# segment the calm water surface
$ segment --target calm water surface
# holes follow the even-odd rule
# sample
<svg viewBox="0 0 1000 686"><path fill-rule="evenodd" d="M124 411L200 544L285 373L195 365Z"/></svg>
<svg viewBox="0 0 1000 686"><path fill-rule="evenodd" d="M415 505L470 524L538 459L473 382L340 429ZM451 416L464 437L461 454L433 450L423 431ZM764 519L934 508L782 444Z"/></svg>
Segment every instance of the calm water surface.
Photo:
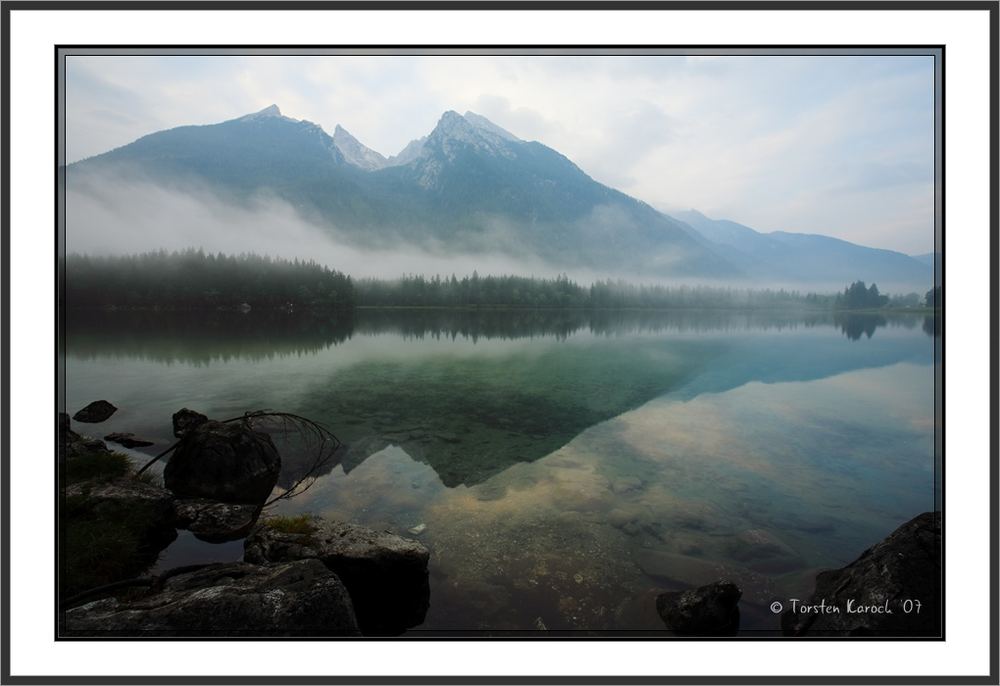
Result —
<svg viewBox="0 0 1000 686"><path fill-rule="evenodd" d="M96 432L129 431L156 442L139 460L171 444L171 413L185 406L221 419L264 408L294 412L322 422L348 444L339 463L302 496L278 505L281 513L311 512L402 533L423 523L420 539L430 550L431 606L422 630L663 629L654 607L657 594L727 577L743 586L743 628L773 630L779 625L768 604L809 593L817 570L846 564L910 517L935 507L933 321L920 317L795 317L708 313L684 314L401 311L369 311L339 323L292 315L90 314L69 318L65 390L70 413L94 399L107 398L121 409ZM212 546L184 532L161 556L159 567L241 557L240 542ZM289 486L307 468L308 456L285 454L280 485Z"/></svg>

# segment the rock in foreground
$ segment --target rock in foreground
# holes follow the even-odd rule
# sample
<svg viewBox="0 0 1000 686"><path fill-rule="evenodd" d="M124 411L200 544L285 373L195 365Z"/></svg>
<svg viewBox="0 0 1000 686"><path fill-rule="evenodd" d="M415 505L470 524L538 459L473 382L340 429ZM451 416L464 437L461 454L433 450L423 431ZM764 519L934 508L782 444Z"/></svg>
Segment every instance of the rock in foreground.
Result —
<svg viewBox="0 0 1000 686"><path fill-rule="evenodd" d="M178 496L184 498L204 498L228 503L261 504L268 498L277 480L281 467L281 459L268 434L254 430L240 422L228 422L206 421L185 434L172 454L164 470L164 484Z"/></svg>
<svg viewBox="0 0 1000 686"><path fill-rule="evenodd" d="M670 592L661 594L657 599L657 610L667 627L679 635L702 636L734 636L739 630L740 615L738 605L742 592L735 584L727 582L717 582L682 592Z"/></svg>
<svg viewBox="0 0 1000 686"><path fill-rule="evenodd" d="M246 540L244 558L247 562L261 563L308 559L319 559L342 580L350 593L362 632L368 635L398 634L423 622L429 605L428 562L430 553L421 543L386 532L381 532L352 524L313 519L308 532L292 533L283 532L266 522L261 523Z"/></svg>
<svg viewBox="0 0 1000 686"><path fill-rule="evenodd" d="M145 447L154 445L154 442L136 438L133 433L114 432L105 436L103 440L113 442L128 448Z"/></svg>
<svg viewBox="0 0 1000 686"><path fill-rule="evenodd" d="M801 602L798 612L790 609L782 615L782 630L787 635L860 635L909 637L914 636L938 636L941 631L941 517L939 512L926 512L904 524L882 541L866 551L855 561L843 568L817 574L815 592L809 600ZM807 607L814 608L818 606L836 609L832 610L802 612Z"/></svg>
<svg viewBox="0 0 1000 686"><path fill-rule="evenodd" d="M61 461L71 458L90 455L96 452L105 453L109 452L107 446L103 441L90 437L82 436L73 431L70 425L70 417L65 413L59 413L59 421L61 441L59 454Z"/></svg>
<svg viewBox="0 0 1000 686"><path fill-rule="evenodd" d="M61 578L60 591L64 599L95 587L139 575L156 560L160 552L176 538L171 494L164 489L128 477L107 481L95 479L74 483L66 487L60 506Z"/></svg>
<svg viewBox="0 0 1000 686"><path fill-rule="evenodd" d="M80 422L89 423L99 423L105 421L109 418L116 412L117 408L109 402L105 400L99 400L90 403L73 415L73 419Z"/></svg>
<svg viewBox="0 0 1000 686"><path fill-rule="evenodd" d="M96 512L104 516L128 518L133 521L141 520L150 522L151 526L167 529L173 529L172 495L162 488L131 478L122 478L106 482L95 480L71 484L65 488L65 500L85 499Z"/></svg>
<svg viewBox="0 0 1000 686"><path fill-rule="evenodd" d="M178 499L174 501L175 522L178 528L189 530L199 539L213 543L219 543L244 538L256 523L261 511L260 504L235 504L195 498L197 499Z"/></svg>
<svg viewBox="0 0 1000 686"><path fill-rule="evenodd" d="M282 564L262 566L239 563L211 565L201 569L169 578L162 589L129 601L106 598L68 610L65 614L65 634L79 636L213 636L339 636L359 634L350 598L341 581L321 563L313 559Z"/></svg>
<svg viewBox="0 0 1000 686"><path fill-rule="evenodd" d="M173 433L175 437L181 438L194 429L208 421L207 416L187 408L183 408L172 415L172 419Z"/></svg>

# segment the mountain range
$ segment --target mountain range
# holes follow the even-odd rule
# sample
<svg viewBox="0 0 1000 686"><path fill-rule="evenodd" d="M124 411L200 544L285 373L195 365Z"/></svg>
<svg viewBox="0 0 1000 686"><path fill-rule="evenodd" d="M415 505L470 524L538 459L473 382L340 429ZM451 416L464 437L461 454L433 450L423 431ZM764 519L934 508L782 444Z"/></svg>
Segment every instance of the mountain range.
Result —
<svg viewBox="0 0 1000 686"><path fill-rule="evenodd" d="M396 155L388 158L364 145L339 124L332 137L316 124L287 117L274 104L258 112L217 124L179 127L147 135L127 145L68 166L67 184L107 183L108 174L169 184L196 183L237 202L264 191L278 196L339 240L361 247L413 246L436 253L499 254L542 261L556 268L637 279L658 278L708 279L775 284L827 284L839 287L857 279L924 289L933 282L932 261L918 260L901 253L865 247L826 236L781 232L763 233L734 222L710 219L694 210L671 216L644 202L595 181L564 155L538 142L523 140L476 113L445 112L429 135L413 141Z"/></svg>

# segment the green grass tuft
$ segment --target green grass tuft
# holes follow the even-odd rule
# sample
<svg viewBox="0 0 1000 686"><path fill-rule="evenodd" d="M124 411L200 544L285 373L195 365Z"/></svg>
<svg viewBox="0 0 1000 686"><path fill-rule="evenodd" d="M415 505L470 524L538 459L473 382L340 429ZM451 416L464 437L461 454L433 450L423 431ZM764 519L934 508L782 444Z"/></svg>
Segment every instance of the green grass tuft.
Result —
<svg viewBox="0 0 1000 686"><path fill-rule="evenodd" d="M316 532L317 528L312 515L303 515L294 516L277 516L266 519L263 524L271 529L282 533L293 534L303 534L308 535Z"/></svg>
<svg viewBox="0 0 1000 686"><path fill-rule="evenodd" d="M61 530L60 581L61 596L65 598L85 590L123 579L141 575L157 558L159 550L176 535L172 527L164 523L147 508L100 507L98 502L86 495L67 496L60 507Z"/></svg>

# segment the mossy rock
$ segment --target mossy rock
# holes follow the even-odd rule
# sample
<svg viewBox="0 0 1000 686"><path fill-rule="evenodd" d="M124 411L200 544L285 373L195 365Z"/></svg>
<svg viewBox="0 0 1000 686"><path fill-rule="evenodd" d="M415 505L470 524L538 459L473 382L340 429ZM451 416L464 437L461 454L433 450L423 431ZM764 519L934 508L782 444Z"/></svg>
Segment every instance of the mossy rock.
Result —
<svg viewBox="0 0 1000 686"><path fill-rule="evenodd" d="M172 498L166 490L136 479L124 478L111 480L93 479L72 484L65 489L65 496L60 505L60 591L63 599L92 588L139 575L155 562L160 552L177 537L173 522Z"/></svg>

